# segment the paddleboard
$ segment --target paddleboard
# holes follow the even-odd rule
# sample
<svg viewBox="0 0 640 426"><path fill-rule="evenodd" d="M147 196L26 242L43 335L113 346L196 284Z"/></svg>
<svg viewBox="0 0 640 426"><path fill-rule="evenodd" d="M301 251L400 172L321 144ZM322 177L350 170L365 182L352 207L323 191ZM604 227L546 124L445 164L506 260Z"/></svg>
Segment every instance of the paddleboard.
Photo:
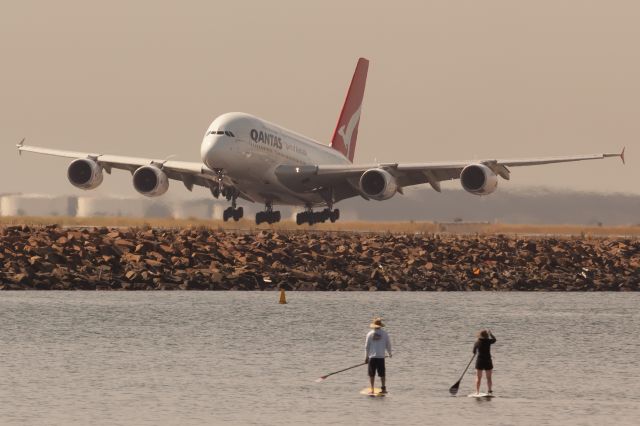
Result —
<svg viewBox="0 0 640 426"><path fill-rule="evenodd" d="M360 394L365 395L372 397L384 397L388 395L388 393L382 393L380 388L374 388L374 392L372 393L371 394L371 389L372 388L368 387L363 389L360 392Z"/></svg>
<svg viewBox="0 0 640 426"><path fill-rule="evenodd" d="M469 394L468 397L475 398L491 398L495 396L496 395L485 393L472 393L474 394Z"/></svg>

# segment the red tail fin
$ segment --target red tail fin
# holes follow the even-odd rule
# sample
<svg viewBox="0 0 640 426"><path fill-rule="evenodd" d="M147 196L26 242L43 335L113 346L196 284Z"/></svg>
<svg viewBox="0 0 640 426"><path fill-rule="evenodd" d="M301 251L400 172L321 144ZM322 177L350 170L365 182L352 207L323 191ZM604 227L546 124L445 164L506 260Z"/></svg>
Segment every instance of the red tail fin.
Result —
<svg viewBox="0 0 640 426"><path fill-rule="evenodd" d="M340 152L351 161L353 161L355 150L361 111L369 62L366 58L359 58L339 119L332 138L331 147Z"/></svg>

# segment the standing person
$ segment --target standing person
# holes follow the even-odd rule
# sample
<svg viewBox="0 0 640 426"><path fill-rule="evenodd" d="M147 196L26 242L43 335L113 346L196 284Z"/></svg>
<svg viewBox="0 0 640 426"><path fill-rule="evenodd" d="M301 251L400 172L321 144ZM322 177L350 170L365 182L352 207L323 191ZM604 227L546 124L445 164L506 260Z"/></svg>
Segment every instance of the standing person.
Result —
<svg viewBox="0 0 640 426"><path fill-rule="evenodd" d="M385 350L392 358L392 352L390 339L388 333L382 329L384 325L381 318L375 318L370 325L371 331L366 335L365 352L365 363L368 363L368 373L370 381L371 393L374 394L374 383L376 371L381 381L381 393L387 393L385 382Z"/></svg>
<svg viewBox="0 0 640 426"><path fill-rule="evenodd" d="M492 395L492 376L493 364L490 349L492 344L494 344L497 340L488 328L477 332L477 340L474 345L473 349L473 353L478 355L477 356L475 368L476 368L476 393L480 393L480 388L482 377L482 372L484 369L487 381L488 393Z"/></svg>

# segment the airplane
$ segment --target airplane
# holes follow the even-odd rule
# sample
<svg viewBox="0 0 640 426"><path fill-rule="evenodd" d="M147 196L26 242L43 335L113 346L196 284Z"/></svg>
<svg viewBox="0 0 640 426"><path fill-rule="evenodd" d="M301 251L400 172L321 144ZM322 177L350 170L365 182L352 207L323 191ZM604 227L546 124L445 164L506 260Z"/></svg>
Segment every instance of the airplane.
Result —
<svg viewBox="0 0 640 426"><path fill-rule="evenodd" d="M358 196L368 200L380 201L389 199L410 185L429 184L434 190L441 192L440 182L459 178L464 190L476 195L489 195L497 189L498 177L509 180L511 167L528 166L618 157L624 162L624 148L620 154L600 154L542 158L444 162L353 164L369 61L361 57L358 62L330 144L326 145L250 114L235 112L220 115L207 128L200 147L201 162L191 162L154 159L61 150L25 145L23 140L17 145L19 153L28 152L74 159L67 168L67 177L72 185L85 190L95 189L103 180L103 171L110 174L113 169L123 169L132 173L134 189L146 197L162 196L168 189L170 180L181 181L190 192L195 185L209 188L214 198L224 197L232 204L223 212L223 219L238 221L244 216L243 208L237 205L238 199L265 204L265 208L254 216L256 224L279 222L281 213L273 208L277 205L303 206L304 210L296 215L297 225L339 220L340 212L333 207L339 201ZM324 207L319 211L313 211L317 207Z"/></svg>

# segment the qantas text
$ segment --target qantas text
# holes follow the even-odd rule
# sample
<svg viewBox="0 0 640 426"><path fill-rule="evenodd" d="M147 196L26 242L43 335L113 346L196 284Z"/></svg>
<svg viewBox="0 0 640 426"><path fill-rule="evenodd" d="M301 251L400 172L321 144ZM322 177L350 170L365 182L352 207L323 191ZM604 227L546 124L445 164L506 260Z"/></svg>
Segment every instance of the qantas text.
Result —
<svg viewBox="0 0 640 426"><path fill-rule="evenodd" d="M278 149L282 149L282 142L281 138L270 133L256 130L257 129L251 129L250 136L253 141L257 143L262 143L267 145Z"/></svg>

